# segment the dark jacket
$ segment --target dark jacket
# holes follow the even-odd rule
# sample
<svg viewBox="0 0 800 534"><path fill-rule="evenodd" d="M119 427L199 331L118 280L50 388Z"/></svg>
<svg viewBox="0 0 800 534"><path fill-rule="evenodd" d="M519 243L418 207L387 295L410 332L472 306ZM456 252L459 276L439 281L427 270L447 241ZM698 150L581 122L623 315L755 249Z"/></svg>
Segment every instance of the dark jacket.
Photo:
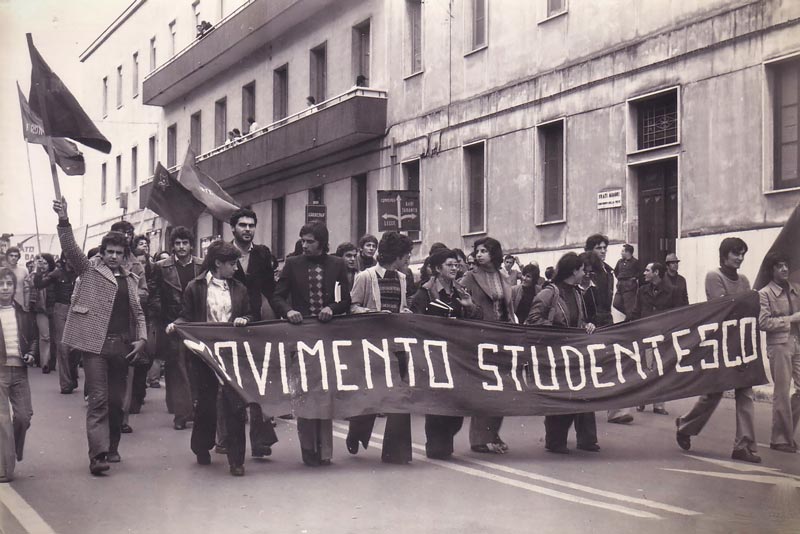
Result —
<svg viewBox="0 0 800 534"><path fill-rule="evenodd" d="M32 325L30 321L30 314L24 312L18 303L14 301L12 304L16 315L20 357L22 357L29 351L32 339ZM4 366L7 358L5 340L2 329L0 327L0 366Z"/></svg>
<svg viewBox="0 0 800 534"><path fill-rule="evenodd" d="M174 256L154 263L152 271L152 280L150 284L150 297L148 302L149 312L149 317L162 319L163 325L173 321L180 315L182 307L182 289ZM200 274L202 261L193 255L192 260L198 275Z"/></svg>
<svg viewBox="0 0 800 534"><path fill-rule="evenodd" d="M264 245L253 245L250 254L246 274L238 261L234 278L246 286L249 295L251 312L258 321L261 317L262 294L268 300L271 306L275 288L274 272L271 252L269 248Z"/></svg>
<svg viewBox="0 0 800 534"><path fill-rule="evenodd" d="M52 293L53 303L57 303L69 305L74 288L77 275L74 271L68 271L60 267L56 267L53 271L46 273L42 273L34 276L34 287L44 287L48 288L48 295Z"/></svg>
<svg viewBox="0 0 800 534"><path fill-rule="evenodd" d="M581 290L578 286L574 287L573 295L578 312L577 325L569 325L569 308L565 299L569 296L560 290L556 284L547 283L535 297L531 309L524 323L528 325L572 327L583 328L587 322L586 309Z"/></svg>
<svg viewBox="0 0 800 534"><path fill-rule="evenodd" d="M685 278L679 274L674 278L673 278L668 274L663 277L664 281L670 284L673 288L673 294L674 302L676 307L689 305L689 300L688 296L687 283Z"/></svg>
<svg viewBox="0 0 800 534"><path fill-rule="evenodd" d="M459 318L483 319L483 314L481 308L475 304L469 309L463 307L457 298L457 293L463 294L465 291L464 287L457 281L453 281L454 289L454 293L448 296L438 283L436 278L432 278L425 283L421 285L415 294L409 302L409 307L412 312L420 314ZM442 310L435 306L430 306L430 303L438 299L452 307L453 311L448 315L447 310Z"/></svg>
<svg viewBox="0 0 800 534"><path fill-rule="evenodd" d="M290 310L298 311L304 316L310 316L308 269L311 262L306 256L301 255L287 258L276 286L272 303L273 309L278 316L285 318ZM335 315L346 314L350 309L350 288L345 261L338 257L325 254L319 260L323 269L323 307L329 306ZM335 302L336 288L337 281L341 287L341 302Z"/></svg>
<svg viewBox="0 0 800 534"><path fill-rule="evenodd" d="M659 284L645 283L637 292L635 306L628 319L633 320L650 316L671 309L675 307L673 288L672 285L662 280Z"/></svg>
<svg viewBox="0 0 800 534"><path fill-rule="evenodd" d="M205 271L190 282L183 293L181 312L175 323L192 322L208 322L207 311L207 298L208 286ZM249 307L250 300L247 288L241 283L231 278L228 282L231 298L231 322L237 318L244 318L250 321L254 320Z"/></svg>
<svg viewBox="0 0 800 534"><path fill-rule="evenodd" d="M613 324L613 318L611 312L614 288L614 273L612 268L604 262L601 262L596 256L592 256L592 265L594 273L593 281L596 285L594 292L596 311L593 323L598 327Z"/></svg>

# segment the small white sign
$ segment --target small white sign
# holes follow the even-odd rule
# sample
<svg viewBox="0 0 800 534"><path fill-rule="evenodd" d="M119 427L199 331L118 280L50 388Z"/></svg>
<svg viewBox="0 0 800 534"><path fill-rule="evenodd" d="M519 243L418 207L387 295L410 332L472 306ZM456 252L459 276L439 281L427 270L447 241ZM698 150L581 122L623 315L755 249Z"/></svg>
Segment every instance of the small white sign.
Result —
<svg viewBox="0 0 800 534"><path fill-rule="evenodd" d="M598 210L622 207L622 189L613 189L615 190L602 191L597 194L597 208Z"/></svg>

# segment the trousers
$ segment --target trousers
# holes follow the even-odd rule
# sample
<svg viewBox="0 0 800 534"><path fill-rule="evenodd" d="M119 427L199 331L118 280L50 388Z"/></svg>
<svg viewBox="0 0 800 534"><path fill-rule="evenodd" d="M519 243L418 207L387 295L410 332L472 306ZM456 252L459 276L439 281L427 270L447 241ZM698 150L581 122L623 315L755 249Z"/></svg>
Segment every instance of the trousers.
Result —
<svg viewBox="0 0 800 534"><path fill-rule="evenodd" d="M121 427L123 420L123 407L128 369L128 361L122 356L101 355L82 351L81 355L83 362L85 377L85 386L88 397L86 420L86 428L90 459L109 452L117 452L121 434Z"/></svg>
<svg viewBox="0 0 800 534"><path fill-rule="evenodd" d="M800 418L800 338L791 335L789 341L783 344L768 346L768 354L774 386L773 393L773 404L771 438L770 444L774 445L783 444L796 445L795 436ZM794 382L794 394L790 391Z"/></svg>
<svg viewBox="0 0 800 534"><path fill-rule="evenodd" d="M756 448L754 421L754 393L751 387L735 389L736 413L736 434L734 444L734 450L745 449L755 452ZM710 418L723 396L723 392L701 395L690 411L685 415L678 418L678 432L692 436L698 435Z"/></svg>
<svg viewBox="0 0 800 534"><path fill-rule="evenodd" d="M12 480L16 461L22 459L26 433L30 426L33 413L27 367L0 366L0 479Z"/></svg>

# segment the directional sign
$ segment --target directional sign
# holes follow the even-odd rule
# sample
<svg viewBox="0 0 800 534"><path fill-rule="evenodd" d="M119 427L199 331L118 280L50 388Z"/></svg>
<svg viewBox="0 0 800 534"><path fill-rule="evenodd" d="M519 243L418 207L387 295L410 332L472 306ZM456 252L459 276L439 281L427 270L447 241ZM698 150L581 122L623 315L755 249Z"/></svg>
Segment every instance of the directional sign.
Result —
<svg viewBox="0 0 800 534"><path fill-rule="evenodd" d="M326 224L327 214L327 210L325 205L317 204L307 205L306 204L305 211L306 224L317 222L324 224Z"/></svg>
<svg viewBox="0 0 800 534"><path fill-rule="evenodd" d="M403 190L385 190L377 192L378 198L378 232L393 231L420 231L420 206L419 191Z"/></svg>

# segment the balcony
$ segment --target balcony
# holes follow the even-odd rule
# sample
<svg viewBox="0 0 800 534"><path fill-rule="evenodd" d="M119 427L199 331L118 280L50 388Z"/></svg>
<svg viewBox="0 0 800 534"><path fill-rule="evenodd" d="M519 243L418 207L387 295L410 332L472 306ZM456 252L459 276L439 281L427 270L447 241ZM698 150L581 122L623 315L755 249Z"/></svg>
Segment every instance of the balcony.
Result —
<svg viewBox="0 0 800 534"><path fill-rule="evenodd" d="M225 71L255 52L266 44L328 5L334 4L336 0L253 0L245 4L216 24L212 30L193 42L144 78L142 92L144 104L158 106L166 105Z"/></svg>
<svg viewBox="0 0 800 534"><path fill-rule="evenodd" d="M365 142L383 137L385 133L387 116L387 92L368 88L356 87L344 93L267 126L197 157L197 164L200 169L226 188L258 178L263 180L270 174L352 148Z"/></svg>

